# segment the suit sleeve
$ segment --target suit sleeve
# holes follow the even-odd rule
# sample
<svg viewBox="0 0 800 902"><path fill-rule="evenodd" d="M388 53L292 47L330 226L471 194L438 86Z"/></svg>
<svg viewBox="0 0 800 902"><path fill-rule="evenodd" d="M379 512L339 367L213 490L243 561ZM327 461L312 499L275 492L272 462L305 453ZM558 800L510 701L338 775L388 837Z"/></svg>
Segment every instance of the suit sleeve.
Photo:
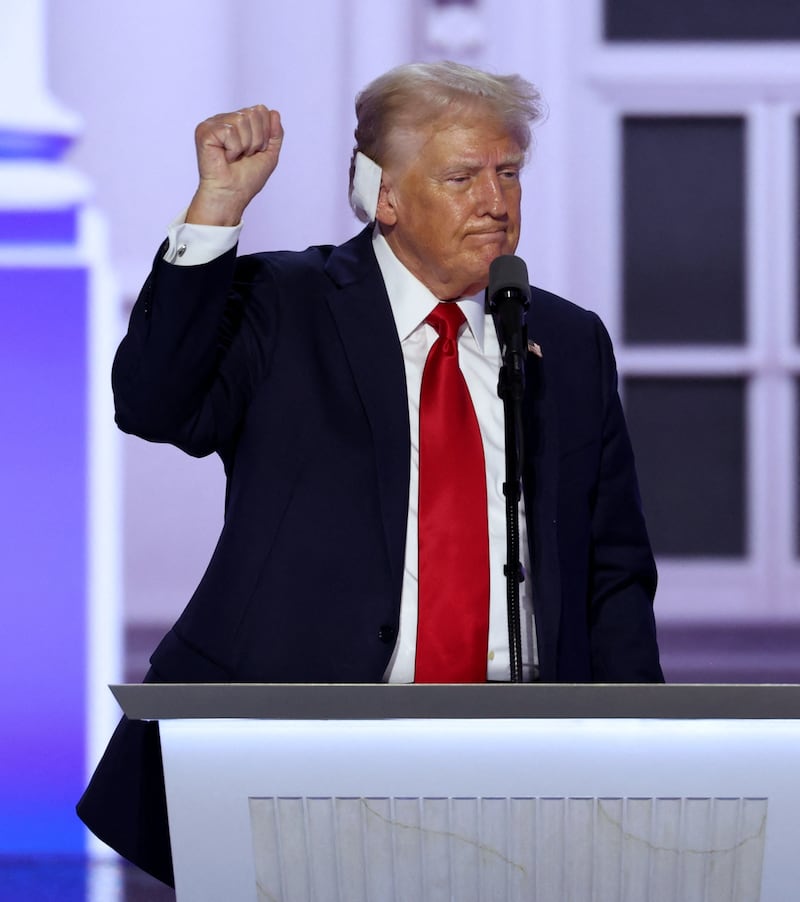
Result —
<svg viewBox="0 0 800 902"><path fill-rule="evenodd" d="M618 393L616 367L610 338L598 318L596 322L602 385L603 413L603 430L599 474L592 513L590 610L589 615L593 678L597 682L662 682L663 676L659 661L653 606L657 577L641 505L633 453Z"/></svg>
<svg viewBox="0 0 800 902"><path fill-rule="evenodd" d="M112 372L116 420L122 430L152 441L171 443L198 457L221 449L234 439L255 384L263 373L270 340L275 333L275 306L253 302L253 282L237 281L235 249L205 265L178 266L162 261L163 245L132 312L128 330L117 352ZM263 283L268 280L267 271L261 267L259 277Z"/></svg>

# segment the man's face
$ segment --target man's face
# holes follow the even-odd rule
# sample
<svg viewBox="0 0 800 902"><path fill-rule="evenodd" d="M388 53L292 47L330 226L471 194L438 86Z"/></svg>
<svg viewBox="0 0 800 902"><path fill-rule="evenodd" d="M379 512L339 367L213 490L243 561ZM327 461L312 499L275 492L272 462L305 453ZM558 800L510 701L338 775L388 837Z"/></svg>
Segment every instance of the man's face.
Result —
<svg viewBox="0 0 800 902"><path fill-rule="evenodd" d="M394 158L385 166L376 219L398 259L440 299L450 299L475 293L487 286L489 265L497 256L514 253L519 240L521 187L519 177L524 154L503 125L479 108L450 114L421 129L396 136Z"/></svg>

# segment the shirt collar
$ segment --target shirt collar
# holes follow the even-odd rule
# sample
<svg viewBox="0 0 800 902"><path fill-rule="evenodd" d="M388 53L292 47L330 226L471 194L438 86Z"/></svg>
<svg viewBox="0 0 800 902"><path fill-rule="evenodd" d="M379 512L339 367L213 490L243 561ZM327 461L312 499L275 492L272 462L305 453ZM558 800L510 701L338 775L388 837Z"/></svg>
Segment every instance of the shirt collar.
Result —
<svg viewBox="0 0 800 902"><path fill-rule="evenodd" d="M403 341L416 330L440 301L397 258L376 223L372 239L373 247L389 298L399 338ZM456 302L464 314L471 332L482 354L484 350L484 334L486 318L485 305L485 291L481 290L474 295L461 298Z"/></svg>

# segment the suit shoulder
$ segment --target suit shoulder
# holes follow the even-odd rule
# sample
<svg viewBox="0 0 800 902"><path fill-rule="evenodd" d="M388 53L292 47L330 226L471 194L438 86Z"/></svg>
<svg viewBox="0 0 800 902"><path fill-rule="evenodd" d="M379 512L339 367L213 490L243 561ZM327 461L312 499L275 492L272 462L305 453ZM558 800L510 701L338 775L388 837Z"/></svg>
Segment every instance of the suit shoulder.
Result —
<svg viewBox="0 0 800 902"><path fill-rule="evenodd" d="M298 251L285 250L255 253L243 255L237 258L235 276L235 281L252 283L268 281L283 277L307 278L314 273L322 273L329 258L334 249L334 245L317 245Z"/></svg>
<svg viewBox="0 0 800 902"><path fill-rule="evenodd" d="M338 285L346 285L371 276L378 270L372 247L371 227L368 227L341 245L325 244L311 246L301 251L290 251L284 250L258 253L242 256L237 262L237 279L245 281L276 280L289 279L294 283L299 279L312 283L316 277L330 281Z"/></svg>
<svg viewBox="0 0 800 902"><path fill-rule="evenodd" d="M607 329L597 314L557 295L542 289L533 288L530 308L527 319L528 337L542 347L554 350L559 360L570 360L574 363L595 361L603 366L614 366L614 351Z"/></svg>
<svg viewBox="0 0 800 902"><path fill-rule="evenodd" d="M561 325L573 325L577 328L582 327L596 328L599 318L597 314L549 291L536 287L532 287L531 304L531 310L534 318L539 315Z"/></svg>

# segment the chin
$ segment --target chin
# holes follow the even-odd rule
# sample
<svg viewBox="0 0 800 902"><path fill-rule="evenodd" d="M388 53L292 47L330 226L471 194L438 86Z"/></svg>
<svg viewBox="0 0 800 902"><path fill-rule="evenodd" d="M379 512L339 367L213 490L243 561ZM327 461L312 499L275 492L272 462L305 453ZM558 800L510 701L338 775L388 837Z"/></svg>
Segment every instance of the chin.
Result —
<svg viewBox="0 0 800 902"><path fill-rule="evenodd" d="M501 246L497 246L487 249L486 253L482 255L482 264L487 271L490 264L498 257L504 255L513 253L513 250L508 247L505 243Z"/></svg>
<svg viewBox="0 0 800 902"><path fill-rule="evenodd" d="M473 290L461 292L465 294L474 294L488 286L488 277L490 264L499 256L513 253L513 250L504 241L502 246L497 245L483 247L480 252L472 255L459 272L468 275L469 281L469 286L476 286Z"/></svg>

